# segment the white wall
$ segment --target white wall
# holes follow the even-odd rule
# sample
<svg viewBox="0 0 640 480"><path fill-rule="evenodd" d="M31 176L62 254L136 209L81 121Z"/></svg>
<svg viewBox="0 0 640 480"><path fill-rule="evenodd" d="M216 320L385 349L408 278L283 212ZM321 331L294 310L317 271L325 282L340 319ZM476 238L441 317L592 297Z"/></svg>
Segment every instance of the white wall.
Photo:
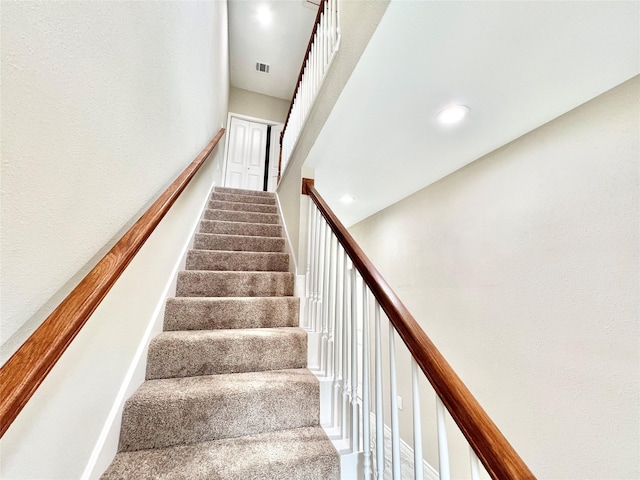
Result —
<svg viewBox="0 0 640 480"><path fill-rule="evenodd" d="M561 479L630 479L639 477L640 425L639 280L640 80L638 76L354 226L350 231L538 478ZM400 394L410 400L410 371L406 365L399 370ZM410 437L410 409L406 406L401 415L404 432ZM426 459L437 465L432 451Z"/></svg>
<svg viewBox="0 0 640 480"><path fill-rule="evenodd" d="M267 120L271 120L278 123L284 123L290 106L290 102L282 99L239 88L231 87L229 95L229 111L231 112Z"/></svg>
<svg viewBox="0 0 640 480"><path fill-rule="evenodd" d="M2 4L2 130L2 340L61 287L77 271L87 271L114 242L113 236L131 223L145 204L150 204L210 141L227 117L228 92L227 2L21 3ZM172 294L176 274L214 182L220 183L223 139L0 441L0 477L8 479L46 479L94 478L102 472L116 451L122 402L143 381L147 340L160 329L165 296Z"/></svg>
<svg viewBox="0 0 640 480"><path fill-rule="evenodd" d="M226 2L58 2L37 1L31 2L2 2L1 176L2 180L0 216L2 221L1 331L2 361L6 360L124 232L211 139L226 120L228 96L228 52Z"/></svg>

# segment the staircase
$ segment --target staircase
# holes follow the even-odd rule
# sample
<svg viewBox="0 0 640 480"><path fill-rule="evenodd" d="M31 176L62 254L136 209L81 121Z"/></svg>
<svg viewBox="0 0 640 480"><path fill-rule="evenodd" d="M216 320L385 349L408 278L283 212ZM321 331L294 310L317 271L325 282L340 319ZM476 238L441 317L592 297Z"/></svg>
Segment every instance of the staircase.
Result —
<svg viewBox="0 0 640 480"><path fill-rule="evenodd" d="M175 298L168 299L165 310L164 331L150 342L148 354L146 380L124 405L118 453L102 479L323 479L338 479L340 475L339 456L319 424L319 383L307 369L307 342L305 330L298 328L299 299L293 297L293 274L289 273L289 255L284 253L285 245L274 195L270 193L223 188L216 188L194 240L194 249L188 252L185 271L179 273Z"/></svg>

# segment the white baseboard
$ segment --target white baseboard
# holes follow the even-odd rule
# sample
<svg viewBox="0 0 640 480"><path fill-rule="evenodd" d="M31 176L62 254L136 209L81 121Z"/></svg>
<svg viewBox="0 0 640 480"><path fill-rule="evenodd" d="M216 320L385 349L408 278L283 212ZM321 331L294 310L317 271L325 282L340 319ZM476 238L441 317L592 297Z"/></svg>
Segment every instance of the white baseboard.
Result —
<svg viewBox="0 0 640 480"><path fill-rule="evenodd" d="M117 451L124 403L145 379L147 352L150 340L156 335L161 332L164 319L164 309L166 301L169 297L175 296L178 273L186 268L186 259L188 251L192 248L195 236L216 183L214 181L202 205L201 214L193 225L191 234L181 250L165 288L160 297L143 335L140 339L137 350L126 374L98 439L93 449L81 478L83 480L98 479L111 462Z"/></svg>
<svg viewBox="0 0 640 480"><path fill-rule="evenodd" d="M414 451L412 447L400 438L400 454L401 478L414 478ZM391 433L391 429L388 425L384 424L384 462L385 466L383 480L392 479L391 460L392 456ZM439 475L437 470L426 461L423 461L423 471L424 479L429 480L439 480ZM370 413L370 421L371 443L372 452L375 452L376 448L375 428L376 420L375 413ZM373 453L372 454L372 463L376 461Z"/></svg>
<svg viewBox="0 0 640 480"><path fill-rule="evenodd" d="M333 382L329 377L319 377L320 385L320 412L321 424L341 457L341 480L359 480L363 478L364 462L364 456L362 452L352 453L349 439L343 439L339 428L331 427L331 405ZM371 447L370 466L373 477L383 480L392 480L392 456L391 429L388 425L384 424L384 473L381 477L376 476L375 454L376 450L376 415L371 411L370 416L370 441ZM400 460L401 478L414 478L414 451L412 447L400 438ZM439 480L438 471L425 460L423 464L423 476L425 480Z"/></svg>

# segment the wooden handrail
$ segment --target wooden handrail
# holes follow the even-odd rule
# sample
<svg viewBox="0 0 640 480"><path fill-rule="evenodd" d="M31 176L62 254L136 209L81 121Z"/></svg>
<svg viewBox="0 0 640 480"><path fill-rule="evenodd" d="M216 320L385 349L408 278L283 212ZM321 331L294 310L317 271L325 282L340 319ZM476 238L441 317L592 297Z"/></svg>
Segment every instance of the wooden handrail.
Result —
<svg viewBox="0 0 640 480"><path fill-rule="evenodd" d="M303 179L302 192L311 198L330 227L409 350L476 454L492 478L502 480L511 480L535 479L533 474L499 430L432 342L383 277L317 191L312 179Z"/></svg>
<svg viewBox="0 0 640 480"><path fill-rule="evenodd" d="M203 150L87 275L44 321L38 328L0 369L0 437L4 434L14 420L117 280L216 146L226 130L222 128Z"/></svg>
<svg viewBox="0 0 640 480"><path fill-rule="evenodd" d="M289 119L292 111L294 102L301 83L304 71L305 65L311 52L314 35L315 35L319 25L324 6L327 0L321 0L318 9L316 17L312 31L301 67L292 98L291 102L281 135L281 141L288 124Z"/></svg>

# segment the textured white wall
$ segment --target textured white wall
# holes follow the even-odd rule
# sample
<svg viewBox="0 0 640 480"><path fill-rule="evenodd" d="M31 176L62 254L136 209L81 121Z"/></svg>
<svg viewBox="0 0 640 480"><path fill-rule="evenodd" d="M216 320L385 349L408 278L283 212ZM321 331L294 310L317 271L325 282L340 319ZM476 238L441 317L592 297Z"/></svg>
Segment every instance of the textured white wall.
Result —
<svg viewBox="0 0 640 480"><path fill-rule="evenodd" d="M1 326L2 360L6 359L90 269L124 231L202 149L226 121L228 96L228 52L226 2L149 2L36 1L30 2L2 2L1 88L2 170L1 215L2 227Z"/></svg>
<svg viewBox="0 0 640 480"><path fill-rule="evenodd" d="M227 117L228 90L228 35L226 2L2 2L2 340L35 311L38 321L46 316L47 299L73 287L73 281L94 264L118 235L193 159L213 137ZM165 297L175 290L175 277L214 182L220 183L224 138L131 263L0 441L0 477L8 479L45 479L98 478L116 451L123 402L143 380L148 339L160 329ZM38 323L32 319L13 338L19 337Z"/></svg>
<svg viewBox="0 0 640 480"><path fill-rule="evenodd" d="M267 120L271 120L278 123L284 123L289 109L290 102L286 100L246 90L240 88L232 87L229 94L229 111L231 112Z"/></svg>
<svg viewBox="0 0 640 480"><path fill-rule="evenodd" d="M638 76L354 226L350 231L538 478L561 479L630 479L639 477L640 425L639 278L640 80ZM400 395L410 400L410 371L407 364L399 368ZM401 414L403 431L410 437L410 409L406 404ZM433 451L426 458L437 466ZM429 407L423 417L430 417L433 410Z"/></svg>

